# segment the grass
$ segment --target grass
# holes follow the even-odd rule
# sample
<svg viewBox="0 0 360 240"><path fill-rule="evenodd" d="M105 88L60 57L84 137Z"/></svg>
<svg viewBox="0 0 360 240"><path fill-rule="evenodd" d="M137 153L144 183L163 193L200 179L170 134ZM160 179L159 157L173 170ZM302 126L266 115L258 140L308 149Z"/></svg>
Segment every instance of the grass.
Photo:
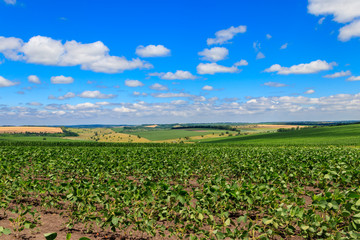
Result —
<svg viewBox="0 0 360 240"><path fill-rule="evenodd" d="M248 144L255 145L253 144L270 145L339 145L360 145L360 124L349 124L351 125L333 126L313 128L306 128L296 131L283 132L279 133L278 132L274 133L258 134L243 136L230 137L219 139L207 139L200 142L207 143L236 144Z"/></svg>

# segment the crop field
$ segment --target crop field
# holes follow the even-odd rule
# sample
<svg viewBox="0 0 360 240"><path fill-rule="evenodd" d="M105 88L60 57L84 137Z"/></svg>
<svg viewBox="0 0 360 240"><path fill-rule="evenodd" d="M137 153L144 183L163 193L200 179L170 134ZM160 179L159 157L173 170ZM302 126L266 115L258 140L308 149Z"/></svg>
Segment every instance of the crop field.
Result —
<svg viewBox="0 0 360 240"><path fill-rule="evenodd" d="M331 126L312 128L304 128L300 130L295 131L271 133L267 133L229 137L225 138L209 139L202 140L201 142L228 144L255 145L325 145L360 145L360 124L350 124L348 125L335 126Z"/></svg>
<svg viewBox="0 0 360 240"><path fill-rule="evenodd" d="M224 135L226 132L234 134L237 133L233 131L229 131L214 129L202 129L192 128L190 129L174 129L160 130L156 130L142 131L144 130L137 131L133 131L129 132L129 134L136 135L147 139L153 141L176 140L180 138L188 138L192 137L201 136L205 137L205 135L210 135L205 138L214 137L219 137L220 134Z"/></svg>
<svg viewBox="0 0 360 240"><path fill-rule="evenodd" d="M360 150L356 148L340 147L247 147L206 144L202 145L140 144L101 144L75 143L47 143L27 145L20 143L0 144L0 229L1 239L44 239L44 233L56 232L59 239L66 239L66 234L71 233L73 238L86 237L93 239L287 239L360 239Z"/></svg>
<svg viewBox="0 0 360 240"><path fill-rule="evenodd" d="M34 133L61 133L63 132L61 128L57 127L0 127L0 134L3 133L23 133L27 132Z"/></svg>

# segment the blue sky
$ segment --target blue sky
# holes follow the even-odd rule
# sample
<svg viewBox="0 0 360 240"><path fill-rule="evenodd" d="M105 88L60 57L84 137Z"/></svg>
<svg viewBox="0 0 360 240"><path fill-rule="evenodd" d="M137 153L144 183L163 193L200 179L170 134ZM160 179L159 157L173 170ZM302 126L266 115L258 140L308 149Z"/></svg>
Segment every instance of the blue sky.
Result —
<svg viewBox="0 0 360 240"><path fill-rule="evenodd" d="M290 1L286 0L222 1L144 1L84 0L80 1L0 0L0 116L0 125L37 124L90 124L94 123L115 124L167 123L188 122L243 122L321 120L360 120L360 71L359 67L360 45L360 2L356 0L326 0Z"/></svg>

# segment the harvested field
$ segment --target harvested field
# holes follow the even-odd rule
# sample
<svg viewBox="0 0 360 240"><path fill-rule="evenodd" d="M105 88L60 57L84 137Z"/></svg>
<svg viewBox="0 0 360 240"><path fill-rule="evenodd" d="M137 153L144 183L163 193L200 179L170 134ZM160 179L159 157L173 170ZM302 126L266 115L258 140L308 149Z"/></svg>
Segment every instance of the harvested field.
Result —
<svg viewBox="0 0 360 240"><path fill-rule="evenodd" d="M61 128L57 127L0 127L0 134L3 133L24 133L28 132L35 133L63 133L63 131Z"/></svg>

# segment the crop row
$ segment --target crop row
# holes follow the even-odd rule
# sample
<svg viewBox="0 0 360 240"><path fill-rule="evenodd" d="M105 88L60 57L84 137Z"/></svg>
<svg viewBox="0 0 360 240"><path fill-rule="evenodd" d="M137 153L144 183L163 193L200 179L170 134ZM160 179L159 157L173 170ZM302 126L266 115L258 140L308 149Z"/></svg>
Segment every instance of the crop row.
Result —
<svg viewBox="0 0 360 240"><path fill-rule="evenodd" d="M251 238L267 239L297 236L312 239L355 239L360 237L360 151L356 149L332 147L323 148L315 147L231 147L210 145L178 147L174 146L104 147L88 147L4 146L0 147L0 205L6 217L6 211L20 212L24 209L31 209L31 205L38 206L42 209L59 209L67 221L66 227L70 229L80 224L90 233L94 228L107 229L129 235L135 231L144 233L144 236L186 238L194 239ZM24 217L29 224L35 224L34 218ZM29 210L24 216L33 213Z"/></svg>

